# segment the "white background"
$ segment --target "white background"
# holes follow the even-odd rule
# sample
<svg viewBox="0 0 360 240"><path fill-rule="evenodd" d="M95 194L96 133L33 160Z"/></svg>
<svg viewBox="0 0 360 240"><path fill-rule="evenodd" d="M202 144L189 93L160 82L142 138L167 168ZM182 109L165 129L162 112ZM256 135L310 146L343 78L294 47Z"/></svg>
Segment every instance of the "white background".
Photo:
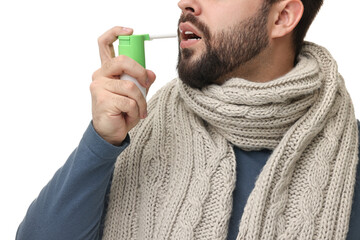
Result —
<svg viewBox="0 0 360 240"><path fill-rule="evenodd" d="M180 11L175 0L153 0L149 1L139 0L124 1L100 0L55 1L35 0L30 1L20 0L13 0L0 3L0 127L0 187L1 191L0 204L0 224L2 228L1 239L14 239L16 230L31 202L56 171L64 162L80 140L91 119L91 102L89 88L92 73L100 67L97 45L97 38L105 31L116 25L131 27L135 29L135 34L150 33L176 32L177 22ZM344 77L355 106L356 116L360 119L359 68L360 44L359 27L360 19L358 13L360 2L355 0L326 0L306 39L313 41L328 48L338 62L340 72ZM157 75L157 80L150 92L150 96L158 89L176 76L177 39L151 41L146 44L147 68L153 70Z"/></svg>

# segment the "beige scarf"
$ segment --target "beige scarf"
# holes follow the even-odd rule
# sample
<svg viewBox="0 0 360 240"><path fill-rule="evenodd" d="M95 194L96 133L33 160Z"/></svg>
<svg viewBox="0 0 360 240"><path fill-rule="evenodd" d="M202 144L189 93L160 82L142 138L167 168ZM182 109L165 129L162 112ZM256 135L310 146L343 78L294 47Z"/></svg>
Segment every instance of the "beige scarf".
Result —
<svg viewBox="0 0 360 240"><path fill-rule="evenodd" d="M357 125L352 104L342 78L338 72L336 63L326 49L306 42L293 70L284 76L266 83L256 83L237 78L231 79L220 86L212 85L200 91L186 86L178 79L173 80L158 92L149 103L149 116L130 132L131 144L118 158L115 169L103 239L108 240L131 239L179 239L202 239L207 240L226 239L232 208L232 195L235 185L236 160L233 150L233 144L245 150L272 149L273 153L262 170L249 197L242 216L237 239L284 239L328 239L341 240L347 237L356 173L358 141Z"/></svg>

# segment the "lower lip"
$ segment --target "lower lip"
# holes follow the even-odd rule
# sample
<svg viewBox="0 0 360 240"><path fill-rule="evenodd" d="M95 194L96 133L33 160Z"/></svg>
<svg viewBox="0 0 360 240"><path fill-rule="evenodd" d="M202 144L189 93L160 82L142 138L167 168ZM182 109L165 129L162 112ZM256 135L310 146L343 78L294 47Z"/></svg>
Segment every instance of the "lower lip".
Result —
<svg viewBox="0 0 360 240"><path fill-rule="evenodd" d="M192 46L196 44L201 41L201 39L199 40L192 39L190 40L182 40L180 43L180 47L183 48L187 48Z"/></svg>

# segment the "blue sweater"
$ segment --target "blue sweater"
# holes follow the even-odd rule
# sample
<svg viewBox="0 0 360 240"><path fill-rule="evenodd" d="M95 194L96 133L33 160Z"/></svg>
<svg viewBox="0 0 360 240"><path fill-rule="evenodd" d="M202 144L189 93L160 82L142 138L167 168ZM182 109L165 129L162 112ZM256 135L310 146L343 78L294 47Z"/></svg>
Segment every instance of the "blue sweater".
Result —
<svg viewBox="0 0 360 240"><path fill-rule="evenodd" d="M98 135L90 124L78 146L63 166L57 171L52 179L42 190L39 195L31 204L24 219L18 228L16 240L100 240L102 235L104 217L107 206L107 194L110 188L112 174L117 156L129 145L130 141L128 136L121 146L117 147L108 143ZM236 239L239 223L248 197L254 186L256 179L271 153L269 150L257 151L244 151L234 146L237 164L237 176L236 187L233 194L233 210L229 226L228 240ZM357 179L348 235L346 240L360 240L360 173L358 164Z"/></svg>

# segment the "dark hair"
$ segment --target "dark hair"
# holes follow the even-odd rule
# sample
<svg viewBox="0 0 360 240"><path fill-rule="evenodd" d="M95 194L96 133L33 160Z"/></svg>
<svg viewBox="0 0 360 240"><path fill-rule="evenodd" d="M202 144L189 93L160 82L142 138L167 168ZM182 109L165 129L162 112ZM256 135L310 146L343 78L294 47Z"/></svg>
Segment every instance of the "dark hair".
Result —
<svg viewBox="0 0 360 240"><path fill-rule="evenodd" d="M309 28L314 19L322 5L323 4L323 0L301 0L303 4L304 8L303 16L302 17L298 24L295 28L293 32L293 41L296 53L296 57L298 55L301 50L304 40L304 39ZM281 0L263 0L270 4L276 3L277 2Z"/></svg>

